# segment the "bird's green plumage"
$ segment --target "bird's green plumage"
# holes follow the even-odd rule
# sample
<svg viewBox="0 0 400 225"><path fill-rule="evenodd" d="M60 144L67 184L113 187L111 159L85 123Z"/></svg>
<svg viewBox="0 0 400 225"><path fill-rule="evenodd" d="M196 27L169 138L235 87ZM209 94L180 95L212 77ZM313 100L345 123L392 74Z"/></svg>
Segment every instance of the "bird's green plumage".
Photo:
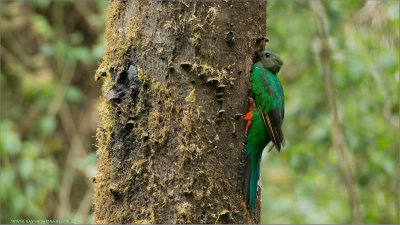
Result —
<svg viewBox="0 0 400 225"><path fill-rule="evenodd" d="M252 72L250 78L250 83L251 87L250 96L254 100L255 106L250 112L250 124L247 133L246 141L247 145L246 158L247 156L247 167L245 183L245 199L251 211L253 210L256 205L258 182L260 171L260 164L262 153L267 144L272 141L278 152L284 144L284 139L281 127L284 115L284 95L282 86L277 76L272 71L278 74L282 62L278 56L271 52L265 51L260 53L262 60L252 65ZM265 54L269 54L269 57L265 57Z"/></svg>
<svg viewBox="0 0 400 225"><path fill-rule="evenodd" d="M250 77L251 90L250 95L255 101L256 105L260 106L263 112L267 113L272 109L279 107L280 114L282 114L284 109L284 95L282 86L277 76L265 68L263 66L261 62L258 62L252 65L252 73Z"/></svg>
<svg viewBox="0 0 400 225"><path fill-rule="evenodd" d="M246 153L247 161L247 166L250 174L248 174L248 180L245 181L248 186L245 191L248 196L246 200L248 202L250 210L254 208L256 204L258 182L260 171L260 164L261 160L262 152L264 148L268 143L270 141L266 130L262 121L260 113L259 114L256 107L250 112L253 117L248 132L246 140L247 144L247 149Z"/></svg>

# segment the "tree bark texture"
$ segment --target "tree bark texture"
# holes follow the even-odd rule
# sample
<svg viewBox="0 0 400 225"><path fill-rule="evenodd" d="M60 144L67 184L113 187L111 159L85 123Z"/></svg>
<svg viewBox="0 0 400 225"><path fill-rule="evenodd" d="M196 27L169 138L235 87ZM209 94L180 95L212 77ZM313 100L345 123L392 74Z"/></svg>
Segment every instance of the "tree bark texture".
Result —
<svg viewBox="0 0 400 225"><path fill-rule="evenodd" d="M244 158L244 115L248 106L247 100L249 85L248 81L254 52L263 49L266 26L266 1L164 1L109 1L106 37L106 47L103 58L95 77L104 81L99 110L101 118L97 133L98 173L95 178L94 214L96 223L259 223L260 214L259 207L250 215L243 201L241 164Z"/></svg>

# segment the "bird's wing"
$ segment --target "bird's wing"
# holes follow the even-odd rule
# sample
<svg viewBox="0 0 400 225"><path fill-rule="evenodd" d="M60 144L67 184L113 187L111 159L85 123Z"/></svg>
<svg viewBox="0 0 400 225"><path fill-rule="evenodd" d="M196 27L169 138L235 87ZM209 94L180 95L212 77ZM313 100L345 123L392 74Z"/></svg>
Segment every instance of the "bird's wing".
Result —
<svg viewBox="0 0 400 225"><path fill-rule="evenodd" d="M280 151L282 145L284 145L284 137L281 128L282 123L282 119L280 111L279 97L277 93L274 89L274 84L275 86L272 76L276 76L271 73L263 69L258 68L254 68L252 72L251 80L252 88L257 109L259 111L265 127L270 138L277 150Z"/></svg>

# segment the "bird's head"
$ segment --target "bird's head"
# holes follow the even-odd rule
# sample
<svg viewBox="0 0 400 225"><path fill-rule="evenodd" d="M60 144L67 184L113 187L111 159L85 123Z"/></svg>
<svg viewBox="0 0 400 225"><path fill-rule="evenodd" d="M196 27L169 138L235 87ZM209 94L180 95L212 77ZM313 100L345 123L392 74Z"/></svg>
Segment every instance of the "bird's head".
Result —
<svg viewBox="0 0 400 225"><path fill-rule="evenodd" d="M266 69L267 69L273 73L276 74L280 71L281 67L283 64L283 62L280 57L276 53L269 51L261 51L263 52L258 52L258 56L259 55L261 59L260 61Z"/></svg>

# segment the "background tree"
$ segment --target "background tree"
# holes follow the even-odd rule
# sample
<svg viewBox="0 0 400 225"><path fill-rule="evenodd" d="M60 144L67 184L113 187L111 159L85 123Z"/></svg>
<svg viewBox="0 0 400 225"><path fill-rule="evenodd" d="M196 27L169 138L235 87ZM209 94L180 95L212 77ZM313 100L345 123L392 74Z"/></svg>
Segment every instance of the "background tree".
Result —
<svg viewBox="0 0 400 225"><path fill-rule="evenodd" d="M254 52L263 48L265 35L266 1L109 1L105 53L96 75L96 79L104 79L103 91L104 96L100 110L101 120L97 135L98 143L98 174L95 179L94 216L97 223L259 223L259 207L252 216L247 212L241 191L243 179L241 175L240 164L242 158L244 137L244 124L243 115L247 110L248 80Z"/></svg>
<svg viewBox="0 0 400 225"><path fill-rule="evenodd" d="M331 131L334 120L332 116L335 110L330 107L323 68L324 64L320 56L323 47L319 29L320 21L310 6L309 1L270 1L268 5L268 25L269 49L279 52L285 64L282 68L280 79L285 89L285 120L283 127L287 144L281 154L264 154L261 172L263 187L262 223L352 223L357 221L357 192L353 196L346 186L346 180L341 175L341 159L336 147L343 148L335 142ZM358 188L360 218L365 223L398 223L398 184L399 144L398 140L399 108L399 55L398 51L399 1L320 1L325 12L322 18L327 32L327 41L330 47L331 72L336 91L334 97L337 103L338 120L342 123L343 141L347 142L348 161L354 172L355 179L353 184Z"/></svg>
<svg viewBox="0 0 400 225"><path fill-rule="evenodd" d="M92 76L103 53L106 1L0 1L1 51L1 119L0 125L1 173L0 179L1 201L1 223L14 223L10 220L60 219L67 223L93 223L92 207L93 185L92 178L96 173L96 159L94 142L95 131L98 123L97 100L100 93L100 84L93 82Z"/></svg>

